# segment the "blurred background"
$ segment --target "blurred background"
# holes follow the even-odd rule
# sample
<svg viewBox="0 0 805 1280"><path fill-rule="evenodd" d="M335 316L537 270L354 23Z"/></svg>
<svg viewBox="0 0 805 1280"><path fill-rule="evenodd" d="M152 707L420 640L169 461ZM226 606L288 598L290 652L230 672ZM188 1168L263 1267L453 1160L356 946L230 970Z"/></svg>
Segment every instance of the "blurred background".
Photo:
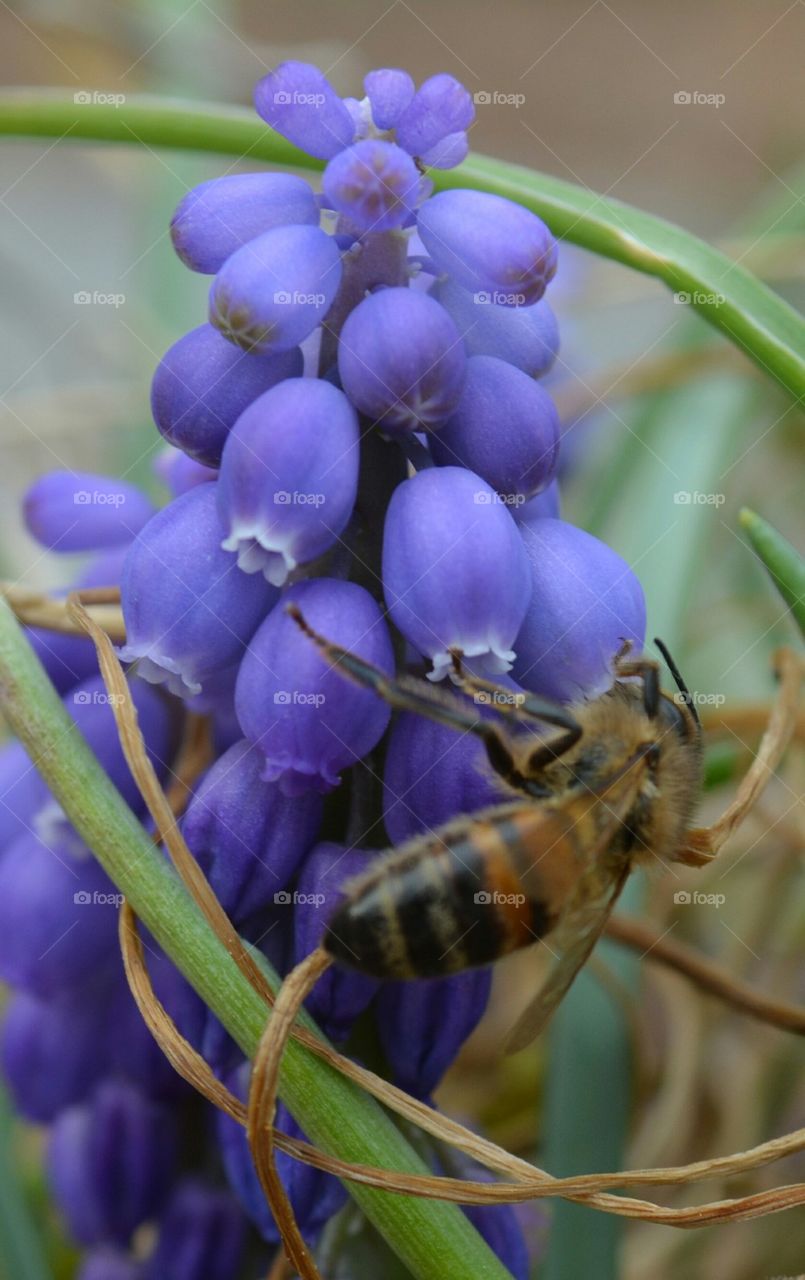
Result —
<svg viewBox="0 0 805 1280"><path fill-rule="evenodd" d="M678 222L713 243L798 305L805 291L805 169L800 104L805 6L785 0L687 0L671 5L635 0L452 0L232 3L225 0L25 0L0 6L0 66L5 86L38 85L91 95L156 93L248 105L254 81L288 56L318 63L341 93L359 95L363 75L374 66L404 65L418 81L437 71L451 71L477 96L472 148L528 165ZM564 244L549 297L559 316L564 348L549 381L565 420L563 513L608 541L635 566L649 597L651 631L670 643L691 685L713 704L761 703L771 694L771 650L794 635L786 614L740 534L736 514L745 504L768 516L794 543L802 542L802 414L781 391L657 282ZM166 226L186 189L231 167L223 158L61 140L1 140L0 250L5 304L0 322L0 574L36 586L54 586L74 573L74 557L45 557L24 534L16 509L21 492L36 474L59 466L124 473L153 487L150 465L160 444L147 407L151 373L166 347L204 318L207 281L188 272L172 254ZM801 1046L782 1033L755 1027L705 1002L674 977L649 975L638 1004L637 966L614 954L610 963L637 1030L637 1071L626 1096L629 1164L666 1163L734 1150L802 1123ZM757 983L792 997L804 924L801 891L802 805L795 772L770 792L763 811L706 888L736 868L722 913L676 911L667 884L644 890L644 911ZM539 1050L501 1065L496 1054L503 1014L532 980L528 960L502 974L500 998L443 1089L444 1105L474 1118L500 1140L528 1155L562 1145L538 1106L545 1068ZM789 1217L692 1233L636 1225L625 1232L621 1275L741 1280L803 1270L805 1236ZM624 1038L597 1051L589 1036L572 1040L578 1081L593 1100L624 1094L606 1072L617 1071ZM565 1015L597 1028L594 995L582 988ZM722 730L733 768L744 765L754 740ZM793 1163L757 1176L745 1190L803 1177ZM688 1203L700 1190L690 1187L668 1203ZM719 787L709 802L717 813L728 795ZM559 1062L571 1043L560 1029ZM709 1199L727 1188L705 1184Z"/></svg>

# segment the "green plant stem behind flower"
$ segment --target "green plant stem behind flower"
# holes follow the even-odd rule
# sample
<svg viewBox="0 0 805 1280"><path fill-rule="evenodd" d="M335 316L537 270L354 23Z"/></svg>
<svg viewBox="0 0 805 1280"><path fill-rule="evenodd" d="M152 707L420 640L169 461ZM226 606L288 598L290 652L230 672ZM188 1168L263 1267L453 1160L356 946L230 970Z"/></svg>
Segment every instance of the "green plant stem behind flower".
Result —
<svg viewBox="0 0 805 1280"><path fill-rule="evenodd" d="M207 924L179 880L121 798L66 711L5 600L0 600L0 710L84 841L91 848L148 929L249 1056L253 1056L266 1022L267 1008ZM369 1096L292 1040L284 1055L280 1094L310 1139L326 1151L346 1159L411 1172L430 1173L385 1112ZM417 1280L506 1280L509 1274L456 1205L390 1194L356 1183L348 1183L351 1194ZM267 971L273 987L279 984L275 973Z"/></svg>
<svg viewBox="0 0 805 1280"><path fill-rule="evenodd" d="M455 170L431 172L436 188L467 187L493 192L519 202L542 217L557 236L662 280L673 291L797 397L805 395L805 321L781 298L724 254L672 223L557 178L487 157L473 155ZM10 136L41 136L69 140L85 139L207 151L241 158L249 163L264 162L317 170L324 166L272 131L252 111L215 105L201 106L172 99L129 97L120 105L74 101L73 95L36 89L0 93L0 132Z"/></svg>
<svg viewBox="0 0 805 1280"><path fill-rule="evenodd" d="M765 566L776 587L789 609L803 636L805 636L805 560L787 540L769 523L751 510L744 508L740 514L740 523L757 555Z"/></svg>

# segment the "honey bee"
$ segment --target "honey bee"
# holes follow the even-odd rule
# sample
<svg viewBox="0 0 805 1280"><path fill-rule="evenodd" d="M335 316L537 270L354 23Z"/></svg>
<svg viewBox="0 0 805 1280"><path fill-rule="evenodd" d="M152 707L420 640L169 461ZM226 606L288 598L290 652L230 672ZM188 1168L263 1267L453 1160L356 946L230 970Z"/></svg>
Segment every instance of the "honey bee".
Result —
<svg viewBox="0 0 805 1280"><path fill-rule="evenodd" d="M613 685L601 696L566 707L527 693L513 699L509 690L463 672L459 654L453 656L458 687L498 711L494 718L483 717L467 698L407 675L391 677L313 631L295 605L288 608L298 625L342 675L370 688L394 708L415 712L481 738L489 763L513 798L453 820L379 856L368 871L345 886L345 898L331 919L322 946L337 963L385 980L438 977L486 964L549 936L553 960L547 978L511 1032L507 1048L521 1048L541 1030L593 949L633 865L653 860L703 865L711 857L689 828L702 779L702 730L693 700L664 644L656 642L680 691L675 696L661 690L659 663L647 657L630 658L628 645L615 657ZM539 726L539 737L522 730Z"/></svg>

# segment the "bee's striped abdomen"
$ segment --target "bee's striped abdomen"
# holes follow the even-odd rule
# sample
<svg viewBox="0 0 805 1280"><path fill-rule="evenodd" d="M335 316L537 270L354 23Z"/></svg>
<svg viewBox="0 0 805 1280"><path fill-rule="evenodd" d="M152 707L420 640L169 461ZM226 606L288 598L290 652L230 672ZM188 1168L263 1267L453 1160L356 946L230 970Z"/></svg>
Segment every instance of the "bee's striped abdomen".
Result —
<svg viewBox="0 0 805 1280"><path fill-rule="evenodd" d="M516 869L525 862L524 833L511 806L489 818L450 824L435 837L415 842L386 858L349 889L347 898L332 919L323 944L338 962L383 979L440 976L492 961L545 935L555 920L545 901L526 894Z"/></svg>

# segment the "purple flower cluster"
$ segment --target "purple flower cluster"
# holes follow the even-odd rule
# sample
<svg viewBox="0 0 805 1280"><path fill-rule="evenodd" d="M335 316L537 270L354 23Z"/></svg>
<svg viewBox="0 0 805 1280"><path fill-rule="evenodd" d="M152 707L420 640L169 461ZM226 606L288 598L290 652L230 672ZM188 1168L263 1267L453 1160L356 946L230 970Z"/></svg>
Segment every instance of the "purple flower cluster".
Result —
<svg viewBox="0 0 805 1280"><path fill-rule="evenodd" d="M210 275L209 319L173 344L153 376L152 415L167 444L157 470L172 497L157 511L134 486L102 477L55 473L36 483L24 503L28 529L46 548L97 553L81 585L120 582L127 639L122 649L146 742L163 777L169 774L183 707L210 715L217 758L197 784L183 821L184 837L239 930L284 973L318 944L349 880L382 848L500 799L500 786L484 773L477 739L407 714L392 719L386 703L331 668L286 611L294 602L314 629L390 674L406 668L435 682L449 677L455 649L476 673L565 702L595 694L608 684L614 655L625 639L642 646L645 607L637 578L609 547L558 517L558 413L539 380L557 356L558 328L544 293L556 270L557 243L537 215L497 195L457 188L435 194L426 170L452 168L465 157L473 99L451 75L436 75L417 88L405 72L386 68L367 75L363 100L341 99L316 67L288 61L258 83L254 102L264 121L326 165L319 195L301 178L272 173L237 174L204 183L184 197L170 226L176 252L190 269ZM224 1118L217 1125L218 1160L235 1196L175 1172L189 1161L174 1125L180 1082L159 1060L125 990L115 948L115 914L102 899L115 894L16 745L1 757L0 976L16 987L3 1030L3 1068L23 1115L52 1126L49 1165L55 1195L75 1238L88 1249L82 1280L161 1276L209 1280L234 1274L247 1216L265 1242L277 1241L241 1130ZM308 1005L329 1035L349 1049L356 1022L372 1019L379 1061L403 1088L428 1099L483 1013L491 986L488 969L427 982L387 984L335 968L319 983ZM130 804L139 806L85 642L37 631L31 637L74 717ZM249 1071L235 1045L163 957L154 970L180 1026L233 1089L244 1095ZM304 1232L313 1241L344 1198L332 1178L287 1160L282 1171ZM514 1214L480 1208L471 1215L519 1277L528 1267ZM158 1222L156 1251L145 1261L127 1254L138 1226ZM283 1112L280 1127L299 1132Z"/></svg>

